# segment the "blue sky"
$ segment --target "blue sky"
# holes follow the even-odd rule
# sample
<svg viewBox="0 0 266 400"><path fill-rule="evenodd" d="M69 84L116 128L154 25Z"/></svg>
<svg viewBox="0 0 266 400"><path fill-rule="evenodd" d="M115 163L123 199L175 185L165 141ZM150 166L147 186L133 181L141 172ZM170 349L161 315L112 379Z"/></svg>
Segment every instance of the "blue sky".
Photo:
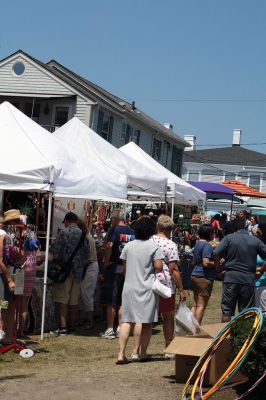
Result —
<svg viewBox="0 0 266 400"><path fill-rule="evenodd" d="M54 58L67 67L122 98L136 101L136 105L160 121L173 123L175 132L180 135L192 133L196 135L198 144L231 144L233 128L242 128L242 143L266 143L266 54L265 50L266 28L266 1L262 0L79 0L72 1L54 0L29 0L21 1L13 0L2 5L0 17L0 59L21 48L44 63ZM266 153L266 144L246 147Z"/></svg>

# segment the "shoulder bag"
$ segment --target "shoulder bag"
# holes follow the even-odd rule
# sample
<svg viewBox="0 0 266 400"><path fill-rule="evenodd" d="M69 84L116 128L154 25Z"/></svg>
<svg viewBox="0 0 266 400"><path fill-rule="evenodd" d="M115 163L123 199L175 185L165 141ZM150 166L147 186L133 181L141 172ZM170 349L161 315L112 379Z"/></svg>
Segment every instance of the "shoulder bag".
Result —
<svg viewBox="0 0 266 400"><path fill-rule="evenodd" d="M47 277L55 283L62 283L66 280L70 273L72 268L72 261L83 242L84 242L85 236L86 235L82 234L78 243L68 260L65 262L63 262L59 260L53 260L48 263L48 272Z"/></svg>

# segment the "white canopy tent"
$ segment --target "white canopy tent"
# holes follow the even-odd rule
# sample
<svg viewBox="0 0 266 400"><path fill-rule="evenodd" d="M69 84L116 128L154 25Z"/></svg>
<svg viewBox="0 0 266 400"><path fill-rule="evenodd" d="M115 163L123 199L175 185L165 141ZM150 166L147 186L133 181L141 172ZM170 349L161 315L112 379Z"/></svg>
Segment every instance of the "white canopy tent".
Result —
<svg viewBox="0 0 266 400"><path fill-rule="evenodd" d="M133 159L129 156L120 151L83 123L79 119L75 117L54 132L55 136L81 152L87 157L93 160L97 160L102 163L104 167L108 167L117 172L120 172L126 174L128 178L128 198L146 196L151 193L155 197L160 198L160 200L165 199L167 181L164 177L154 173L154 170Z"/></svg>
<svg viewBox="0 0 266 400"><path fill-rule="evenodd" d="M48 263L49 243L51 221L52 195L97 199L114 197L126 200L127 192L127 180L126 176L115 172L106 166L104 167L97 161L92 162L52 135L9 103L5 102L0 105L0 134L1 138L0 155L0 189L7 190L49 192L49 198L45 263L44 280L42 327L41 334L43 338Z"/></svg>
<svg viewBox="0 0 266 400"><path fill-rule="evenodd" d="M156 161L144 151L135 143L131 142L119 148L123 152L148 168L152 169L159 175L167 178L168 184L167 198L172 200L172 217L173 215L173 207L174 203L179 204L190 205L194 205L203 207L205 203L206 199L206 193L194 187L164 167Z"/></svg>

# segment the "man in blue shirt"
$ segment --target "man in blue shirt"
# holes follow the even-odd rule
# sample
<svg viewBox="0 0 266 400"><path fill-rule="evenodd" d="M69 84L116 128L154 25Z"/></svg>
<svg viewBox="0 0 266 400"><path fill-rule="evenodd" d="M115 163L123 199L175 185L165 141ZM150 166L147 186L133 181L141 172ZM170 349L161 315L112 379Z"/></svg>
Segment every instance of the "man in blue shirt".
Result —
<svg viewBox="0 0 266 400"><path fill-rule="evenodd" d="M233 224L235 233L227 235L221 242L214 252L217 262L225 261L225 267L221 308L222 308L222 322L228 322L235 313L235 309L237 304L240 312L255 305L256 263L258 254L264 261L266 258L266 245L255 236L250 236L245 228L245 222L244 218L235 219ZM266 261L260 269L260 273L266 272Z"/></svg>
<svg viewBox="0 0 266 400"><path fill-rule="evenodd" d="M122 294L124 282L124 271L120 255L126 243L135 239L134 230L125 224L126 215L120 211L118 218L118 225L113 228L112 233L108 236L108 240L105 247L104 264L105 273L104 274L104 280L102 288L102 303L106 305L107 324L107 328L105 332L100 335L107 339L113 339L119 334L119 326L116 332L114 330L114 321L117 311L120 316L121 303L122 301Z"/></svg>

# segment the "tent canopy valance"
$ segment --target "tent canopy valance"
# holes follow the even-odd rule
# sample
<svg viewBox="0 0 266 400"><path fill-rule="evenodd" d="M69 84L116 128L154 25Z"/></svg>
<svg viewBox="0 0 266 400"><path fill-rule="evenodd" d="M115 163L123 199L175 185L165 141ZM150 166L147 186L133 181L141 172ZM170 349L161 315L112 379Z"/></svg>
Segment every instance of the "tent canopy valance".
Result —
<svg viewBox="0 0 266 400"><path fill-rule="evenodd" d="M231 181L224 182L223 185L234 190L237 195L247 197L251 197L266 198L266 194L258 191L236 180L229 180Z"/></svg>
<svg viewBox="0 0 266 400"><path fill-rule="evenodd" d="M143 150L137 145L133 142L131 142L119 148L122 152L126 154L146 167L152 169L157 176L165 177L167 180L168 189L167 192L167 198L173 199L174 202L178 204L191 205L196 205L198 206L200 202L202 207L206 200L206 194L202 191L194 187L164 167L150 156Z"/></svg>

